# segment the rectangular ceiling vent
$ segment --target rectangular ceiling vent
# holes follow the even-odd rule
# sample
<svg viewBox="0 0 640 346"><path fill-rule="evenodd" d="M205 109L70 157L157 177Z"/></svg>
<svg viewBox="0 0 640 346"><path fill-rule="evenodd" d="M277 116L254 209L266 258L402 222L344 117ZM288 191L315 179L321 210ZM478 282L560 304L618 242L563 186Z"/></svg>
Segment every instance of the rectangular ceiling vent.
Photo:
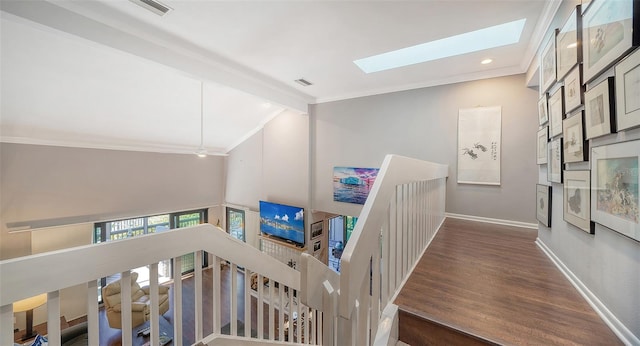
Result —
<svg viewBox="0 0 640 346"><path fill-rule="evenodd" d="M163 16L172 10L173 9L157 1L153 0L128 0L154 13L158 15Z"/></svg>
<svg viewBox="0 0 640 346"><path fill-rule="evenodd" d="M302 78L295 80L295 82L303 86L308 86L312 85L312 83Z"/></svg>

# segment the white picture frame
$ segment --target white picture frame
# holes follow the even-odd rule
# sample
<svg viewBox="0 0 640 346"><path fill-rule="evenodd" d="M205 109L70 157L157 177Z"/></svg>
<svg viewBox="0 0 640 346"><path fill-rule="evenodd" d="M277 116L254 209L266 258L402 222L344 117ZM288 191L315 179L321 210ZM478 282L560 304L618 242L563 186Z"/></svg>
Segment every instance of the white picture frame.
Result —
<svg viewBox="0 0 640 346"><path fill-rule="evenodd" d="M572 68L582 60L582 50L580 46L582 32L581 27L580 5L577 5L563 26L559 31L556 37L556 52L557 80L562 80Z"/></svg>
<svg viewBox="0 0 640 346"><path fill-rule="evenodd" d="M556 80L556 58L555 47L557 30L556 28L546 43L541 53L540 58L540 81L541 91L546 91L553 85Z"/></svg>
<svg viewBox="0 0 640 346"><path fill-rule="evenodd" d="M563 121L563 152L564 162L579 162L586 161L588 157L588 150L586 148L588 144L584 138L583 112L581 111Z"/></svg>
<svg viewBox="0 0 640 346"><path fill-rule="evenodd" d="M583 65L579 64L571 70L564 78L564 100L565 114L569 114L569 113L583 105L584 95L584 87L582 81L582 66Z"/></svg>
<svg viewBox="0 0 640 346"><path fill-rule="evenodd" d="M554 93L550 95L549 100L549 116L550 128L549 130L551 139L552 138L562 134L562 122L565 115L564 113L563 96L564 87L559 87Z"/></svg>
<svg viewBox="0 0 640 346"><path fill-rule="evenodd" d="M537 159L536 161L538 165L547 164L547 160L548 140L549 139L548 134L548 126L546 126L539 130L537 134Z"/></svg>
<svg viewBox="0 0 640 346"><path fill-rule="evenodd" d="M563 212L563 217L565 221L575 226L586 233L593 234L595 229L594 225L591 221L591 198L590 171L586 170L573 171L567 170L564 173L563 196L564 205Z"/></svg>
<svg viewBox="0 0 640 346"><path fill-rule="evenodd" d="M585 92L585 125L586 139L591 139L615 132L615 123L613 118L615 113L612 97L614 90L614 84L613 77L609 77L589 90Z"/></svg>
<svg viewBox="0 0 640 346"><path fill-rule="evenodd" d="M563 168L562 170L563 160L562 137L558 137L551 140L548 144L548 149L547 178L548 181L554 183L562 183L563 179Z"/></svg>
<svg viewBox="0 0 640 346"><path fill-rule="evenodd" d="M593 221L634 240L640 242L640 177L639 173L640 151L640 140L635 140L594 147L591 152L591 181L592 185L591 200L591 216Z"/></svg>
<svg viewBox="0 0 640 346"><path fill-rule="evenodd" d="M616 114L616 129L619 131L634 128L640 126L640 48L636 50L615 66Z"/></svg>

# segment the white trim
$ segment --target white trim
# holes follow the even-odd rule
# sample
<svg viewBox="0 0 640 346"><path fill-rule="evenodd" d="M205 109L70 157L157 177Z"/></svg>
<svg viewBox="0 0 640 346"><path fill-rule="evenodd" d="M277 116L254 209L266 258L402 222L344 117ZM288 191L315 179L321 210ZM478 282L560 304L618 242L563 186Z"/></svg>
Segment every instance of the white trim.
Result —
<svg viewBox="0 0 640 346"><path fill-rule="evenodd" d="M445 213L445 216L449 218L459 219L473 221L489 223L510 226L532 229L538 229L538 223L529 223L517 221L499 219L482 217L478 216L460 214L450 213Z"/></svg>
<svg viewBox="0 0 640 346"><path fill-rule="evenodd" d="M625 345L640 345L640 339L633 334L597 297L546 245L540 238L536 238L536 243L539 247L565 276L578 291L582 296Z"/></svg>
<svg viewBox="0 0 640 346"><path fill-rule="evenodd" d="M162 153L175 154L186 154L195 156L196 147L163 146L156 144L134 144L122 145L107 143L92 143L88 141L78 141L34 138L28 137L1 136L0 142L5 143L48 146L76 148L125 151ZM219 148L205 148L208 152L207 156L229 156Z"/></svg>

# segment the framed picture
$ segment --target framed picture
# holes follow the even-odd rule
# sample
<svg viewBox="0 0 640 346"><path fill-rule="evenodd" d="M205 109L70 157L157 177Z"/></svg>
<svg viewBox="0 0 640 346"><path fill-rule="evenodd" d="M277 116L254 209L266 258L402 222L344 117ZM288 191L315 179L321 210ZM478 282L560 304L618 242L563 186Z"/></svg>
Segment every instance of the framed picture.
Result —
<svg viewBox="0 0 640 346"><path fill-rule="evenodd" d="M564 87L560 87L550 96L549 101L549 107L550 129L550 135L552 138L558 135L562 134L562 121L564 117L563 94Z"/></svg>
<svg viewBox="0 0 640 346"><path fill-rule="evenodd" d="M547 149L548 137L548 127L546 126L538 131L537 138L538 138L537 145L537 164L547 164L547 153L548 147Z"/></svg>
<svg viewBox="0 0 640 346"><path fill-rule="evenodd" d="M567 222L590 234L594 234L594 225L591 221L590 210L590 171L585 170L579 171L564 171L564 206L563 219Z"/></svg>
<svg viewBox="0 0 640 346"><path fill-rule="evenodd" d="M615 68L616 114L616 120L617 124L616 129L618 131L635 127L640 126L640 49L637 49L635 52L628 56L618 64Z"/></svg>
<svg viewBox="0 0 640 346"><path fill-rule="evenodd" d="M501 106L493 107L479 107L459 110L458 127L458 144L457 183L493 185L500 185L501 180Z"/></svg>
<svg viewBox="0 0 640 346"><path fill-rule="evenodd" d="M313 248L314 254L321 252L322 248L322 242L323 241L319 240L315 242L314 241Z"/></svg>
<svg viewBox="0 0 640 346"><path fill-rule="evenodd" d="M615 109L612 97L614 94L614 77L610 77L586 92L585 93L585 117L586 139L590 139L615 132L615 124L614 119L615 113Z"/></svg>
<svg viewBox="0 0 640 346"><path fill-rule="evenodd" d="M540 91L546 91L552 86L556 79L556 68L555 37L558 29L556 29L545 45L540 58L540 75L541 80L540 85L541 87Z"/></svg>
<svg viewBox="0 0 640 346"><path fill-rule="evenodd" d="M556 52L557 74L557 80L562 80L569 71L577 64L582 61L582 50L580 46L582 32L581 31L581 25L580 6L578 4L556 36Z"/></svg>
<svg viewBox="0 0 640 346"><path fill-rule="evenodd" d="M562 165L563 161L562 156L563 152L562 145L562 138L558 137L550 141L548 145L548 159L549 161L547 165L547 181L555 183L562 183Z"/></svg>
<svg viewBox="0 0 640 346"><path fill-rule="evenodd" d="M333 174L333 193L334 201L359 204L365 204L367 198L378 174L379 170L378 168L365 168L343 167L334 167Z"/></svg>
<svg viewBox="0 0 640 346"><path fill-rule="evenodd" d="M544 93L542 97L540 99L538 103L539 123L540 127L541 126L547 123L549 119L548 106L548 98L547 93Z"/></svg>
<svg viewBox="0 0 640 346"><path fill-rule="evenodd" d="M585 149L587 143L584 139L583 114L581 110L580 112L568 118L563 121L563 148L564 162L576 162L587 161L588 157L588 150Z"/></svg>
<svg viewBox="0 0 640 346"><path fill-rule="evenodd" d="M536 203L536 216L538 221L547 227L551 227L551 203L552 187L547 185L537 184L536 187L537 190L536 195L537 200Z"/></svg>
<svg viewBox="0 0 640 346"><path fill-rule="evenodd" d="M640 152L640 140L636 140L595 147L591 149L591 180L592 184L591 203L591 216L593 221L635 240L640 242L640 207L639 203L640 189L639 170Z"/></svg>
<svg viewBox="0 0 640 346"><path fill-rule="evenodd" d="M584 89L582 82L582 66L583 65L579 64L565 76L564 83L564 98L565 114L566 114L583 105Z"/></svg>
<svg viewBox="0 0 640 346"><path fill-rule="evenodd" d="M582 37L583 41L584 81L586 83L591 81L603 71L611 66L633 47L640 45L640 9L640 2L632 0L618 0L614 1L594 1L583 17L583 24Z"/></svg>
<svg viewBox="0 0 640 346"><path fill-rule="evenodd" d="M323 221L317 221L319 222L312 223L311 226L311 239L313 239L317 238L321 236L323 232Z"/></svg>

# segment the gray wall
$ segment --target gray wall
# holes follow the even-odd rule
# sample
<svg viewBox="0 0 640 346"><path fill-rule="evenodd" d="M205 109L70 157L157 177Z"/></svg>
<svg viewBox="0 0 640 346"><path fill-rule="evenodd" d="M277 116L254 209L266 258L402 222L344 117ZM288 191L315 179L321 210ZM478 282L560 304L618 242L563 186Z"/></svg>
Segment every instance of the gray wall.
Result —
<svg viewBox="0 0 640 346"><path fill-rule="evenodd" d="M535 142L537 127L537 108L538 92L525 87L525 75L510 76L407 91L314 105L311 109L312 129L313 133L312 154L313 179L312 184L314 209L343 215L358 215L361 209L358 205L334 202L332 192L332 170L334 166L379 167L386 154L396 154L449 165L446 212L529 223L535 223L534 186L537 180L537 167L535 161ZM458 184L456 175L457 159L457 129L458 109L478 106L502 106L502 186L490 186Z"/></svg>
<svg viewBox="0 0 640 346"><path fill-rule="evenodd" d="M0 203L1 228L0 239L2 259L30 254L31 238L30 232L8 234L6 227L7 223L92 215L109 217L113 215L126 216L136 216L214 206L223 203L224 158L220 157L199 158L193 155L166 154L14 144L1 143L0 148L0 189L2 196Z"/></svg>
<svg viewBox="0 0 640 346"><path fill-rule="evenodd" d="M582 284L586 286L597 298L635 337L640 339L640 278L640 243L596 223L594 235L587 234L564 221L563 214L563 184L548 183L547 178L546 164L539 167L539 183L552 186L552 228L547 228L539 224L538 237ZM603 145L621 141L640 139L640 129L635 129L590 140L590 147ZM573 10L578 2L565 0L554 17L552 28L561 27ZM589 162L567 164L565 170L590 170ZM610 68L586 88L597 84L604 78L615 75ZM547 36L552 34L548 31Z"/></svg>

